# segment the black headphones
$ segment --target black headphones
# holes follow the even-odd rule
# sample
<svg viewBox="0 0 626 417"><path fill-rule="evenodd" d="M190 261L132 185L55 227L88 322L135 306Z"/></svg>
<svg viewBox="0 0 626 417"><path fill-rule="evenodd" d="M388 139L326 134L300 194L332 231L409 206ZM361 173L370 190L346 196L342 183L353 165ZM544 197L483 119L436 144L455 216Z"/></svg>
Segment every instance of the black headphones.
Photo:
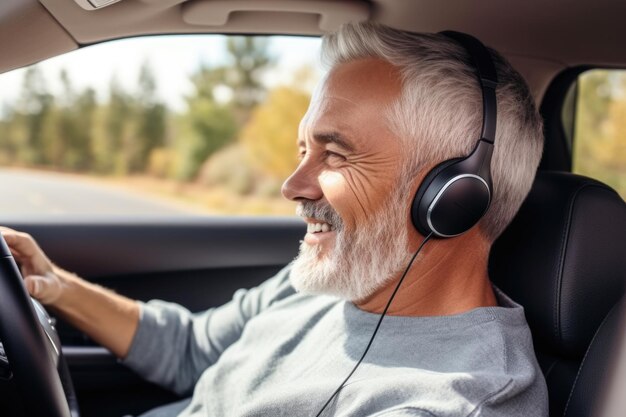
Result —
<svg viewBox="0 0 626 417"><path fill-rule="evenodd" d="M440 32L457 42L467 50L476 68L483 99L483 112L482 133L475 147L468 156L444 161L437 165L425 176L416 193L411 206L411 217L414 227L425 237L431 233L435 236L443 238L457 236L467 231L477 223L487 210L490 204L492 193L492 183L490 167L495 139L497 112L496 88L498 83L495 66L488 50L479 40L467 34L451 31Z"/></svg>
<svg viewBox="0 0 626 417"><path fill-rule="evenodd" d="M411 216L414 227L425 237L405 269L392 294L361 357L352 370L317 413L315 417L319 417L344 386L359 366L366 355L373 341L393 299L415 259L422 249L432 236L443 237L451 237L459 235L467 231L477 223L487 210L491 201L492 187L490 165L495 138L497 107L496 95L497 79L495 67L488 50L479 40L469 35L445 30L442 34L456 41L467 50L477 70L483 98L483 119L481 136L473 150L468 156L444 161L433 168L426 176L420 185L413 200L411 208Z"/></svg>

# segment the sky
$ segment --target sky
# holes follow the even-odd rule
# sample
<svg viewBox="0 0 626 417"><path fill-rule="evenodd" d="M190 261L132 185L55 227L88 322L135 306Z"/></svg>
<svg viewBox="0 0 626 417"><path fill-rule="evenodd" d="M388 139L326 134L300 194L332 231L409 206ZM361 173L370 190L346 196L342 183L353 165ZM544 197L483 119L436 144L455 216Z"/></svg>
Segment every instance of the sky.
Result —
<svg viewBox="0 0 626 417"><path fill-rule="evenodd" d="M183 96L192 92L189 77L200 65L218 66L226 61L225 35L176 35L174 36L155 36L118 40L90 46L38 63L47 81L48 89L54 93L60 91L59 73L62 69L66 69L74 86L79 89L90 86L96 90L99 100L105 100L110 81L114 74L122 86L130 92L136 87L140 67L146 60L151 64L157 80L158 94L173 110L182 110L184 106ZM317 74L321 75L322 71L319 61L319 50L321 42L319 38L275 36L271 38L270 53L277 57L277 65L275 69L267 73L264 79L265 84L270 87L289 82L294 71L305 65L312 66ZM0 101L2 108L14 102L19 96L23 75L26 69L22 68L0 75Z"/></svg>

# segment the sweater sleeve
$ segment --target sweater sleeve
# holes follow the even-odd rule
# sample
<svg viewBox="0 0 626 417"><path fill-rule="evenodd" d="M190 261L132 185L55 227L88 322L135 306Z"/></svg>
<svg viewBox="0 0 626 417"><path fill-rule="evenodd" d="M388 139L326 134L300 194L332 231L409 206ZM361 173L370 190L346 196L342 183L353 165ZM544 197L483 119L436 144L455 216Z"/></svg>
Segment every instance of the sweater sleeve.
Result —
<svg viewBox="0 0 626 417"><path fill-rule="evenodd" d="M220 307L194 314L179 305L158 300L154 300L140 304L140 321L127 355L121 362L148 380L182 395L189 395L202 373L219 359L221 353L238 340L247 322L275 302L295 293L288 279L289 267L286 267L275 276L257 287L248 290L242 289L236 291L231 301Z"/></svg>

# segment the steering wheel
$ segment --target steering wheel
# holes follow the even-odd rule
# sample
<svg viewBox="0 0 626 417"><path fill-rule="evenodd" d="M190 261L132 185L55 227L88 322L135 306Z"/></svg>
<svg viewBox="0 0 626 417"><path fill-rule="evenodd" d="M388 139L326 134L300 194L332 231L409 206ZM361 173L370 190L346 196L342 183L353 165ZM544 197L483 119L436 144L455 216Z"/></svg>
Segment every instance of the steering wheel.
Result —
<svg viewBox="0 0 626 417"><path fill-rule="evenodd" d="M67 365L62 354L60 340L51 320L42 305L30 298L25 289L21 274L11 253L2 236L0 234L0 336L7 358L0 357L0 367L10 367L2 373L11 377L22 396L26 415L30 417L79 417L78 407Z"/></svg>

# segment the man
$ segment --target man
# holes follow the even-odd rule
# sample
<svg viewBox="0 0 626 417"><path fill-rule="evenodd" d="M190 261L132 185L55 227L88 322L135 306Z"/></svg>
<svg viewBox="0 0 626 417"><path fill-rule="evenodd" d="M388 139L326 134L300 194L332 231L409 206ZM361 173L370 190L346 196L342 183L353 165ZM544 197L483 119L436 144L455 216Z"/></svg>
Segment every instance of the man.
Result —
<svg viewBox="0 0 626 417"><path fill-rule="evenodd" d="M238 291L230 303L194 316L178 305L157 301L141 304L92 285L52 264L28 235L6 229L2 232L23 270L28 291L110 350L147 379L192 398L152 411L145 416L280 416L315 415L359 360L391 295L413 253L424 239L412 226L408 207L424 175L439 161L469 154L481 134L482 100L475 71L463 47L441 35L416 35L370 24L354 24L324 38L323 55L331 70L315 93L299 128L300 165L283 186L284 196L298 203L298 213L309 225L295 262L257 288ZM491 285L486 271L490 245L514 216L531 185L542 148L541 123L528 89L519 75L494 52L499 81L497 138L492 163L494 190L491 206L478 225L459 237L428 241L410 269L361 365L321 414L344 416L547 416L547 394L522 309Z"/></svg>

